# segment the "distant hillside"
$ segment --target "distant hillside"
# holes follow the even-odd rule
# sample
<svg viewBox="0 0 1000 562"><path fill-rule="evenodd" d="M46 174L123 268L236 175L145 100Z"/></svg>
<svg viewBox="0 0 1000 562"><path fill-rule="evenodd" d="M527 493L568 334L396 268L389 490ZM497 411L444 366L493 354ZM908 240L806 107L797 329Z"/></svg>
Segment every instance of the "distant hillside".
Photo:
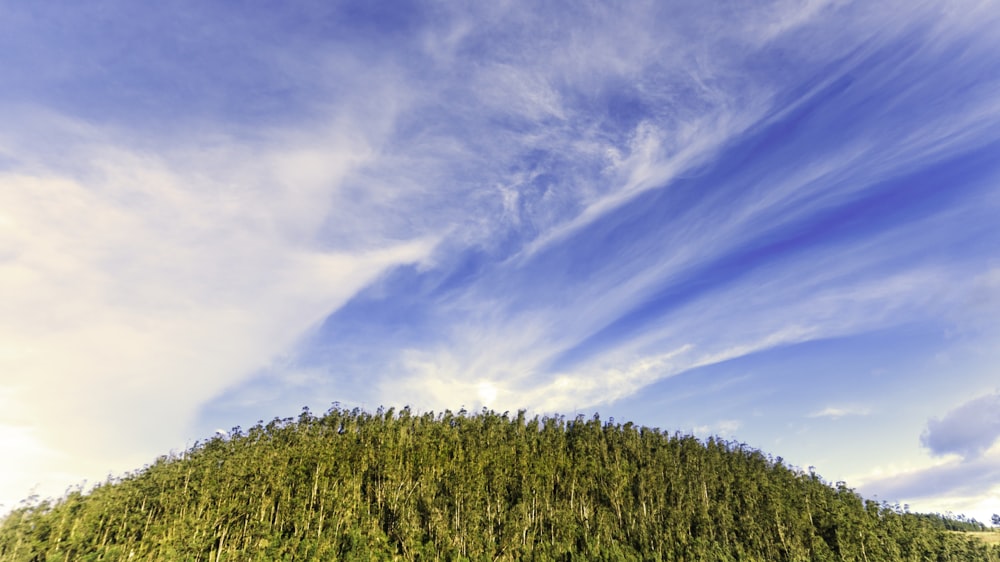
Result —
<svg viewBox="0 0 1000 562"><path fill-rule="evenodd" d="M584 418L510 416L486 411L414 415L408 410L370 413L335 408L318 418L308 412L213 439L93 490L14 511L0 523L0 560L456 560L887 561L1000 561L1000 548L945 529L932 517L903 514L862 498L843 485L833 487L815 475L802 473L745 445L711 439L704 443L690 436Z"/></svg>

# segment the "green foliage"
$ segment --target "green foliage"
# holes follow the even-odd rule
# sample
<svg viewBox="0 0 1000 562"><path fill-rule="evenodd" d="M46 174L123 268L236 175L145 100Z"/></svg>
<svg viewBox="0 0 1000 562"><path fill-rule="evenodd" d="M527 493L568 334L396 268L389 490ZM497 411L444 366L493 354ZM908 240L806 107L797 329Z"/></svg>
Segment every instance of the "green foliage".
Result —
<svg viewBox="0 0 1000 562"><path fill-rule="evenodd" d="M973 518L967 518L963 515L956 516L936 514L915 514L914 516L925 520L933 528L952 531L969 532L984 532L988 530L987 526Z"/></svg>
<svg viewBox="0 0 1000 562"><path fill-rule="evenodd" d="M1000 562L1000 548L947 531L947 518L906 513L863 499L844 485L831 486L812 473L798 471L743 444L664 433L655 429L582 418L511 416L488 411L414 415L409 409L368 412L335 408L318 418L306 410L297 418L279 419L198 444L177 457L163 457L144 469L107 482L86 494L76 490L60 500L20 508L0 522L0 560L428 560L883 561L967 560Z"/></svg>

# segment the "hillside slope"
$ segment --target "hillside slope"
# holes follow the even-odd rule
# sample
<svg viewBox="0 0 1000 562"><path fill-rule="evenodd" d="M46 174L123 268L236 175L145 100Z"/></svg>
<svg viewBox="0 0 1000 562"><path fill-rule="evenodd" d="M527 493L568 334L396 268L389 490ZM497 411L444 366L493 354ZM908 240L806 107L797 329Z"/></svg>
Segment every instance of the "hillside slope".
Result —
<svg viewBox="0 0 1000 562"><path fill-rule="evenodd" d="M708 440L594 419L533 418L488 412L413 415L409 410L368 413L334 408L319 418L308 412L200 443L178 457L163 457L144 469L106 483L87 494L75 492L62 499L16 510L0 523L0 560L655 560L793 560L914 561L937 560L1000 561L1000 548L933 527L927 518L897 512L858 496L844 485L834 487L741 444Z"/></svg>

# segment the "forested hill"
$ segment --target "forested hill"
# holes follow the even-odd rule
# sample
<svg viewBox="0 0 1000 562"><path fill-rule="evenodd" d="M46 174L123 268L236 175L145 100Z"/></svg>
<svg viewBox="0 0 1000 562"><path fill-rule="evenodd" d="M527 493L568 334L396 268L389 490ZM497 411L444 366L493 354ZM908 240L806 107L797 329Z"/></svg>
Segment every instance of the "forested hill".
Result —
<svg viewBox="0 0 1000 562"><path fill-rule="evenodd" d="M861 498L845 485L831 486L816 475L795 470L745 445L711 439L704 443L690 436L592 419L478 413L413 414L409 410L368 413L334 408L319 418L307 412L199 443L179 456L159 458L152 466L106 483L86 494L72 492L62 499L15 510L0 525L0 560L643 560L726 561L841 560L866 562L912 560L1000 561L1000 549L936 527L932 518L900 513Z"/></svg>

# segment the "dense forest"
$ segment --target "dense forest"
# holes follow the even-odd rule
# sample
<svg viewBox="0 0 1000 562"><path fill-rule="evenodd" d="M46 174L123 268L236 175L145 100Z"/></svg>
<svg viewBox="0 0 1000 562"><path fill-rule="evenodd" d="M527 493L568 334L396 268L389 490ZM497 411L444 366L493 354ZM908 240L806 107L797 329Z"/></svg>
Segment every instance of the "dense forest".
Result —
<svg viewBox="0 0 1000 562"><path fill-rule="evenodd" d="M73 491L61 499L24 505L0 521L0 560L625 560L718 561L1000 561L1000 548L946 529L947 518L915 514L862 498L843 483L831 485L812 472L803 472L743 444L689 436L593 418L535 417L485 411L414 415L409 409L371 412L334 408L318 418L305 409L298 418L277 419L199 443L181 454L162 457L150 466L105 483L88 492Z"/></svg>

